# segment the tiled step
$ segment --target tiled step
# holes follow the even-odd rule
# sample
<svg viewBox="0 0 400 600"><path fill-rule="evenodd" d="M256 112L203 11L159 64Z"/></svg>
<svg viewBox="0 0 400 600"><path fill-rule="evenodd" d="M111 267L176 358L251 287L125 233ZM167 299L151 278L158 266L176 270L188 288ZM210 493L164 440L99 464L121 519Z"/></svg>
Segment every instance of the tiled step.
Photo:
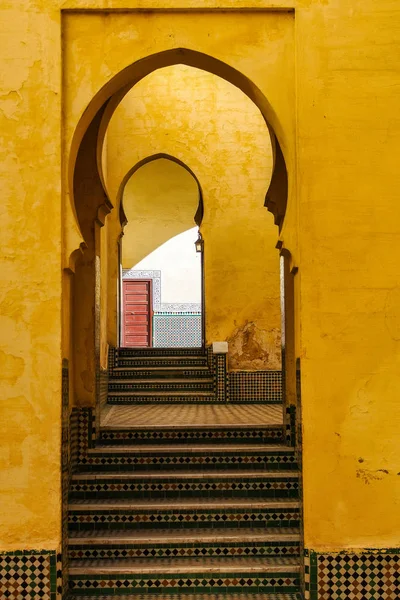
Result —
<svg viewBox="0 0 400 600"><path fill-rule="evenodd" d="M225 558L165 559L103 560L89 560L75 561L70 568L70 589L75 595L86 594L90 590L100 589L103 594L146 592L157 590L158 595L175 590L182 594L195 592L202 593L211 591L221 593L243 591L262 593L294 593L299 591L300 565L296 558L261 558L253 557L236 559Z"/></svg>
<svg viewBox="0 0 400 600"><path fill-rule="evenodd" d="M107 404L112 405L146 404L162 403L169 404L189 404L208 403L212 404L216 402L216 398L214 394L210 394L210 392L180 392L175 394L172 392L166 393L142 392L134 392L123 394L119 392L113 392L108 394Z"/></svg>
<svg viewBox="0 0 400 600"><path fill-rule="evenodd" d="M206 378L210 378L211 372L207 366L201 366L189 368L182 366L167 367L157 366L150 366L146 368L140 367L120 367L113 369L112 373L110 376L110 382L117 381L121 379L128 378L131 380L144 379L150 379L159 378L157 379L189 378L199 380Z"/></svg>
<svg viewBox="0 0 400 600"><path fill-rule="evenodd" d="M300 521L300 510L298 501L281 499L231 498L208 499L195 496L186 500L120 499L72 499L69 506L69 530L81 533L87 531L92 532L110 530L144 531L166 529L175 530L179 529L188 534L192 530L198 532L205 529L222 527L226 530L238 531L251 527L255 533L260 528L298 528Z"/></svg>
<svg viewBox="0 0 400 600"><path fill-rule="evenodd" d="M69 561L87 559L99 559L168 558L218 557L265 556L299 556L300 542L299 530L291 528L238 529L211 528L213 529L175 530L171 529L143 530L136 531L128 530L115 530L77 531L72 534L69 541Z"/></svg>
<svg viewBox="0 0 400 600"><path fill-rule="evenodd" d="M187 348L139 348L121 347L117 349L117 354L121 357L135 357L148 356L152 357L161 356L165 357L174 356L184 357L189 356L202 357L206 356L206 350L203 348L195 348L191 347Z"/></svg>
<svg viewBox="0 0 400 600"><path fill-rule="evenodd" d="M183 599L181 594L175 594L168 591L167 599L170 600L302 600L302 595L299 593L273 593L269 594L247 593L224 593L220 594L208 593L186 593ZM145 593L145 594L138 593L136 594L124 594L120 596L122 600L160 600L160 594ZM75 595L69 596L69 600L97 600L109 600L110 596L103 595L97 590L91 595L86 594L77 596Z"/></svg>
<svg viewBox="0 0 400 600"><path fill-rule="evenodd" d="M201 380L194 379L188 378L178 378L162 379L158 378L150 379L130 379L110 380L108 388L109 394L112 392L145 392L149 391L153 392L169 392L176 393L180 391L186 391L195 394L206 391L213 391L213 387L214 383L212 378L205 378Z"/></svg>
<svg viewBox="0 0 400 600"><path fill-rule="evenodd" d="M283 439L283 425L249 426L223 426L173 427L167 426L154 428L144 427L127 428L121 427L102 427L100 431L100 443L109 445L132 444L163 444L174 443L185 444L189 443L204 444L214 443L223 444L231 442L252 443L280 443Z"/></svg>
<svg viewBox="0 0 400 600"><path fill-rule="evenodd" d="M153 498L185 498L195 495L202 497L246 497L250 495L254 497L277 498L298 498L299 478L298 472L290 471L259 471L243 471L239 473L226 471L182 472L154 472L137 473L109 472L97 473L85 472L74 474L71 480L70 491L71 497L80 498L143 498L151 496Z"/></svg>
<svg viewBox="0 0 400 600"><path fill-rule="evenodd" d="M128 471L163 470L167 468L177 472L191 467L196 471L219 469L230 470L256 469L269 470L283 470L292 471L298 468L293 448L289 447L258 444L247 445L227 444L205 444L201 446L183 445L177 446L165 445L161 446L140 445L116 446L108 448L100 447L89 450L87 458L81 460L80 469L94 471L100 468L103 471Z"/></svg>
<svg viewBox="0 0 400 600"><path fill-rule="evenodd" d="M136 367L146 368L153 367L167 367L180 368L184 367L190 369L194 367L208 367L207 356L170 356L166 357L154 356L128 357L119 355L117 368Z"/></svg>

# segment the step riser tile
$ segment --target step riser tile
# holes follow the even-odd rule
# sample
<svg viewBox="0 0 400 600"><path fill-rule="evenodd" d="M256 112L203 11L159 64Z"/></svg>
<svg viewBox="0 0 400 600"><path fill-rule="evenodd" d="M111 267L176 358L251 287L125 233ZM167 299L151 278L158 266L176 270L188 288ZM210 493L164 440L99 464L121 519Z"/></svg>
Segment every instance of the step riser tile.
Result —
<svg viewBox="0 0 400 600"><path fill-rule="evenodd" d="M182 544L153 544L130 544L114 546L109 544L105 545L76 545L70 543L68 552L69 560L117 559L154 558L160 559L189 558L236 557L300 557L300 546L298 541L281 543L244 543Z"/></svg>
<svg viewBox="0 0 400 600"><path fill-rule="evenodd" d="M116 517L116 521L109 520L111 516L98 515L97 520L95 514L93 517L85 522L74 523L69 521L69 528L71 532L94 532L106 530L110 532L115 532L122 529L129 532L142 531L156 531L160 529L180 530L184 531L189 530L194 530L199 531L207 529L210 525L209 521L200 522L166 523L144 523L139 527L136 521L130 522L122 521L120 516ZM223 522L214 523L215 526L221 526L230 531L234 530L239 531L247 528L251 525L253 529L257 530L275 526L284 529L288 528L299 527L300 521L293 519L289 521L270 521L266 519L260 520L256 522L250 521L236 522L237 521L222 523Z"/></svg>
<svg viewBox="0 0 400 600"><path fill-rule="evenodd" d="M299 509L267 509L245 510L234 509L202 511L161 511L105 510L85 511L86 510L70 511L68 517L70 531L107 530L118 530L169 529L207 529L211 527L238 528L298 528L300 519Z"/></svg>
<svg viewBox="0 0 400 600"><path fill-rule="evenodd" d="M188 356L203 357L207 356L207 351L203 348L158 348L144 349L136 348L122 347L117 349L117 355L120 357L143 357L162 356L167 357L174 356L183 357Z"/></svg>
<svg viewBox="0 0 400 600"><path fill-rule="evenodd" d="M162 471L166 469L175 471L184 470L191 468L198 472L213 470L238 471L246 469L259 470L293 471L298 468L294 455L260 454L229 455L223 456L214 455L198 456L194 453L181 456L174 455L170 456L166 453L161 456L145 456L141 453L135 456L120 455L90 456L81 460L79 468L83 471L110 471L133 472L152 470Z"/></svg>
<svg viewBox="0 0 400 600"><path fill-rule="evenodd" d="M153 382L149 381L143 382L137 382L132 381L128 383L124 382L110 381L108 388L109 392L120 392L150 390L156 392L165 392L170 391L174 393L178 391L191 391L195 394L199 391L213 391L213 382L203 381L199 381L195 383L188 383L184 381L180 382Z"/></svg>
<svg viewBox="0 0 400 600"><path fill-rule="evenodd" d="M201 382L204 378L208 379L212 377L212 373L203 367L199 367L197 369L188 369L184 367L180 369L178 367L174 370L163 370L161 366L154 369L145 369L118 371L114 370L109 379L109 383L118 382L119 379L130 379L134 382L137 379L147 379L150 381L153 379L164 379L168 382L168 379L177 379L182 378L183 382L186 378L193 379L197 379Z"/></svg>
<svg viewBox="0 0 400 600"><path fill-rule="evenodd" d="M185 595L185 600L303 600L303 595L299 592L291 594L268 594L268 597L264 594L241 593L237 594L226 593L220 594L216 593L196 594L190 593ZM132 595L123 593L123 600L160 600L160 598L165 598L166 594L160 595L155 591L143 595L142 593ZM88 596L87 594L77 596L76 594L68 597L68 600L77 600L78 596L80 600L104 600L109 597L97 591L96 594ZM173 592L168 592L168 600L182 600L182 594Z"/></svg>
<svg viewBox="0 0 400 600"><path fill-rule="evenodd" d="M111 575L93 575L83 576L71 575L70 580L70 591L76 595L84 595L93 590L101 590L100 594L139 594L155 592L162 594L177 593L238 593L242 592L263 593L293 593L298 592L300 583L298 574L289 570L284 572L268 573L258 572L232 574L228 573L211 574L207 573L199 574L183 573L171 575L167 573L155 576L149 575L134 575L124 574L119 576Z"/></svg>
<svg viewBox="0 0 400 600"><path fill-rule="evenodd" d="M118 368L135 367L145 369L149 367L163 367L184 368L189 370L194 367L208 367L208 361L204 358L191 358L193 359L175 357L165 361L162 357L158 358L131 358L125 357L123 358L119 358L118 363Z"/></svg>
<svg viewBox="0 0 400 600"><path fill-rule="evenodd" d="M278 498L282 499L297 498L299 485L297 478L292 480L288 478L282 479L274 478L269 481L264 478L259 480L217 481L203 480L181 482L172 480L159 482L153 480L129 482L125 480L119 482L117 478L112 480L88 480L72 481L70 488L71 498L135 498L146 499L150 497L154 499L167 498L186 498L196 496L204 498L222 497L231 498L235 497L246 498Z"/></svg>
<svg viewBox="0 0 400 600"><path fill-rule="evenodd" d="M136 430L132 429L122 430L102 430L100 434L100 443L110 445L127 445L141 443L158 444L197 443L219 443L222 445L232 442L239 442L244 444L251 443L274 443L278 444L284 440L283 427L278 426L262 430L252 429L194 429L190 430L186 429L146 430Z"/></svg>
<svg viewBox="0 0 400 600"><path fill-rule="evenodd" d="M125 396L108 396L107 404L112 405L156 404L164 403L162 404L215 404L217 402L214 396L198 396L194 395L186 396L180 396L179 394L166 396L149 395ZM224 403L221 399L220 403Z"/></svg>

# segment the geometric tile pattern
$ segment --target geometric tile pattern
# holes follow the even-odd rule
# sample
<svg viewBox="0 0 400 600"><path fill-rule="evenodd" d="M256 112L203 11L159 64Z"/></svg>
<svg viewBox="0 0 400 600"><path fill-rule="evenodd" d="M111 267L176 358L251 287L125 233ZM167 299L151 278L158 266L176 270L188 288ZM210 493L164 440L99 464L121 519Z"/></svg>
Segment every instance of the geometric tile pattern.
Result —
<svg viewBox="0 0 400 600"><path fill-rule="evenodd" d="M206 357L208 351L203 348L189 349L191 348L183 349L173 349L151 348L151 357L164 357L167 361L168 366L168 358L176 356L181 357L183 353L187 357L193 357L197 358L201 356ZM139 358L143 357L144 353L143 349L137 348L126 348L120 347L118 348L114 348L115 356L114 355L115 362L114 366L120 366L121 361L128 359Z"/></svg>
<svg viewBox="0 0 400 600"><path fill-rule="evenodd" d="M135 471L151 468L156 469L163 469L169 466L175 469L195 466L209 469L221 467L225 469L230 468L234 469L240 466L248 466L254 469L291 470L297 469L297 464L293 452L282 449L259 451L257 453L242 451L231 452L215 449L214 454L210 454L209 450L205 452L197 451L190 451L185 453L183 449L178 453L171 453L160 448L158 455L154 450L148 453L142 451L140 454L114 453L109 449L100 455L88 453L87 458L82 459L80 464L84 467L85 471L101 466L104 470L122 470L126 467L135 467Z"/></svg>
<svg viewBox="0 0 400 600"><path fill-rule="evenodd" d="M56 600L57 596L57 560L56 553L52 551L14 551L0 554L0 598L6 600L40 599L47 600Z"/></svg>
<svg viewBox="0 0 400 600"><path fill-rule="evenodd" d="M212 357L213 359L212 364L214 381L215 391L215 395L217 400L222 402L226 402L230 400L229 393L229 383L227 369L227 354L213 354Z"/></svg>
<svg viewBox="0 0 400 600"><path fill-rule="evenodd" d="M94 575L86 574L83 579L78 575L70 575L70 588L74 594L85 593L89 590L98 590L104 593L121 594L122 590L131 592L157 590L158 593L180 590L181 593L197 591L201 592L213 590L220 592L241 591L246 590L258 593L275 593L281 591L294 592L298 590L299 579L298 574L279 570L267 573L259 572L241 572L229 573L223 572L213 573L186 573L154 575L145 573L140 575L134 574L114 575L115 574Z"/></svg>
<svg viewBox="0 0 400 600"><path fill-rule="evenodd" d="M265 595L263 594L230 593L216 594L211 592L204 594L197 594L188 593L184 595L169 593L168 596L168 600L266 600ZM160 600L159 595L150 593L142 594L138 593L133 595L124 595L122 600ZM297 593L290 594L286 593L281 594L270 594L267 600L302 600L301 594ZM69 600L93 600L93 596L79 595L70 597ZM96 600L110 600L110 595L105 596L100 593L96 595Z"/></svg>
<svg viewBox="0 0 400 600"><path fill-rule="evenodd" d="M175 347L185 348L190 347L201 347L202 343L202 321L201 314L193 314L189 312L181 314L174 314L158 313L153 315L153 346L162 348Z"/></svg>
<svg viewBox="0 0 400 600"><path fill-rule="evenodd" d="M129 381L113 378L108 385L109 392L117 392L149 390L154 392L181 391L191 391L195 394L199 391L208 391L212 392L213 386L212 378L204 381L205 378L194 381L182 380L170 380L166 378L161 381L155 382L151 380L141 381L129 380Z"/></svg>
<svg viewBox="0 0 400 600"><path fill-rule="evenodd" d="M307 552L309 564L306 574L306 598L312 600L398 600L400 596L400 550L385 550L365 553L340 553L318 554L314 552Z"/></svg>
<svg viewBox="0 0 400 600"><path fill-rule="evenodd" d="M220 600L245 600L247 594L254 600L267 593L270 600L297 600L300 586L300 554L298 490L299 480L294 449L276 445L284 441L282 406L276 397L277 387L270 373L262 374L258 381L242 372L235 375L236 400L229 402L231 390L226 354L213 354L212 349L157 348L146 350L116 348L109 351L110 373L106 414L98 431L93 411L78 411L71 421L74 425L71 437L75 461L70 487L68 523L69 527L69 586L73 597L146 596L148 600L155 594L159 600L178 596ZM131 406L109 406L114 402L128 402Z"/></svg>
<svg viewBox="0 0 400 600"><path fill-rule="evenodd" d="M296 442L297 429L296 416L296 411L297 407L295 405L291 405L286 407L286 441L287 445L294 447L298 450Z"/></svg>
<svg viewBox="0 0 400 600"><path fill-rule="evenodd" d="M156 392L153 394L149 393L148 395L128 395L114 394L108 396L108 404L113 405L119 405L139 403L148 404L168 404L172 403L177 404L207 404L215 402L215 397L210 393L204 392L203 395L194 393L190 395L186 395L183 391L180 395L178 391L175 395L160 395Z"/></svg>
<svg viewBox="0 0 400 600"><path fill-rule="evenodd" d="M299 556L299 543L294 541L290 542L260 542L212 544L208 543L185 544L173 542L166 544L153 544L149 543L143 544L98 544L95 539L89 544L77 544L72 538L69 553L70 560L85 559L124 559L147 558L151 557L168 559L176 557L182 558L213 557L256 556L260 557ZM164 533L168 540L168 531L158 530L157 534L161 537Z"/></svg>
<svg viewBox="0 0 400 600"><path fill-rule="evenodd" d="M182 509L153 511L98 509L86 510L82 509L71 509L69 517L70 529L76 531L83 531L90 528L94 525L103 529L131 530L135 528L169 528L174 529L192 527L197 529L221 526L234 528L247 527L257 528L276 527L299 527L299 513L298 508L269 509L216 509L199 509L191 511Z"/></svg>
<svg viewBox="0 0 400 600"><path fill-rule="evenodd" d="M167 442L178 443L183 443L194 442L199 443L231 441L241 441L245 443L260 443L281 442L283 437L282 426L271 426L260 429L225 429L198 429L192 428L191 430L178 428L163 430L145 430L117 429L101 430L100 435L101 443L113 444L146 443L163 443Z"/></svg>
<svg viewBox="0 0 400 600"><path fill-rule="evenodd" d="M236 431L240 429L245 430L249 428L262 430L262 428L272 425L281 426L283 422L282 407L277 405L218 404L202 406L191 405L187 406L165 406L155 404L146 406L114 407L101 425L109 427L133 427L135 431L139 428L154 432L155 437L161 431L167 428L172 431L179 427L188 431L197 427L207 427L211 431L224 428L229 440L229 432L232 427Z"/></svg>
<svg viewBox="0 0 400 600"><path fill-rule="evenodd" d="M96 494L100 498L104 494L110 494L115 498L130 497L128 498L141 497L147 493L151 493L153 497L186 497L196 494L202 497L207 496L212 492L214 496L243 497L250 493L270 498L298 498L298 478L286 475L280 478L269 479L262 477L249 480L239 476L233 480L210 477L205 481L187 479L179 482L179 472L174 478L171 477L171 481L159 480L156 475L151 481L147 480L119 479L117 475L111 479L103 479L99 476L94 480L81 478L72 480L70 489L71 493L89 498Z"/></svg>
<svg viewBox="0 0 400 600"><path fill-rule="evenodd" d="M159 379L163 378L167 380L174 377L178 376L185 378L201 380L210 378L210 372L207 368L203 367L197 369L188 367L188 368L177 371L163 371L161 370L157 371L156 376ZM137 379L154 379L155 375L154 370L150 370L147 364L147 369L143 367L143 369L131 371L122 369L117 371L115 369L112 374L112 381L117 383L119 379L131 379L132 383Z"/></svg>
<svg viewBox="0 0 400 600"><path fill-rule="evenodd" d="M61 447L62 485L62 553L61 580L57 582L57 588L61 588L65 597L68 586L68 496L71 473L70 452L70 429L69 406L69 374L68 361L64 359L62 365L62 443Z"/></svg>
<svg viewBox="0 0 400 600"><path fill-rule="evenodd" d="M259 402L282 403L282 371L257 371L255 372L233 372L229 373L230 402L247 402L254 403Z"/></svg>

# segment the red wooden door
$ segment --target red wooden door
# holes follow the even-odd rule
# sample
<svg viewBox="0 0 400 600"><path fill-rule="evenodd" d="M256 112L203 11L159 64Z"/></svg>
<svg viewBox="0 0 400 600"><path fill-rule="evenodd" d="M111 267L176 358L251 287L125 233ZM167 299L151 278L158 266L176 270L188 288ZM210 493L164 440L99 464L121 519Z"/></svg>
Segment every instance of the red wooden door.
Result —
<svg viewBox="0 0 400 600"><path fill-rule="evenodd" d="M125 280L123 283L123 345L126 347L151 347L151 321L152 315L151 280Z"/></svg>

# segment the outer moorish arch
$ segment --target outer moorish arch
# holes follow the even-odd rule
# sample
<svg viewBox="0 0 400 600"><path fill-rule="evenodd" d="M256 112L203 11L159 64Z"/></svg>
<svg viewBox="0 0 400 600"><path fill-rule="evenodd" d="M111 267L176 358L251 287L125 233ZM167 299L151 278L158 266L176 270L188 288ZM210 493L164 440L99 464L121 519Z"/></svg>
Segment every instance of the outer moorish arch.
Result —
<svg viewBox="0 0 400 600"><path fill-rule="evenodd" d="M99 292L100 270L100 229L113 205L108 195L102 169L102 153L105 136L109 122L118 105L133 86L155 70L174 65L182 64L206 71L222 78L243 91L259 109L264 118L270 134L273 157L273 171L264 206L273 214L276 225L281 229L286 212L288 193L288 175L285 159L281 147L283 132L274 110L261 90L243 74L227 64L207 54L183 48L176 48L147 56L123 69L98 91L85 110L75 130L71 145L68 168L68 180L72 207L84 241L71 255L71 264L75 264L72 307L75 389L80 404L94 406L99 395L98 385L100 364L100 311ZM287 386L293 377L286 372ZM287 331L286 339L288 345L289 337Z"/></svg>

